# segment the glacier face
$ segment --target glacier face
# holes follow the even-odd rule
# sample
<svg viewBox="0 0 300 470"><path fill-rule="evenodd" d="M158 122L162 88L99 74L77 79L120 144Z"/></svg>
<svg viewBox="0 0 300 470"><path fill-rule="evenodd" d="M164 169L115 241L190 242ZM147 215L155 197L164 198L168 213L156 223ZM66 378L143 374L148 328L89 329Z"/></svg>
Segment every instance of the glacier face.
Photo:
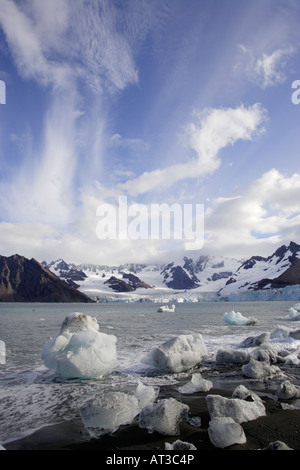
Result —
<svg viewBox="0 0 300 470"><path fill-rule="evenodd" d="M183 256L175 261L161 265L157 264L126 264L115 266L83 264L79 265L69 264L62 259L49 263L41 263L59 277L76 286L81 291L93 298L114 297L136 299L143 297L151 298L151 296L160 297L161 301L173 299L175 294L178 301L219 300L231 301L282 300L300 300L300 246L292 241L288 246L282 245L269 257L253 256L246 260L242 260L219 256L196 255L192 257ZM108 282L113 278L114 282Z"/></svg>

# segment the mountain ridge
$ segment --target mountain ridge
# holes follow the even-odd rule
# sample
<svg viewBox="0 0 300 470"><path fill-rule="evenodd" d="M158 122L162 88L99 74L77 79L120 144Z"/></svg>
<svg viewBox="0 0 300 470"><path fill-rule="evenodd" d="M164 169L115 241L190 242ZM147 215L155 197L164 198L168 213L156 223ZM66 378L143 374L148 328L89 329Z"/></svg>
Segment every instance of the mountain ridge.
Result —
<svg viewBox="0 0 300 470"><path fill-rule="evenodd" d="M9 257L0 256L0 301L5 302L92 302L92 299L59 278L53 273L43 266L34 258L28 259L20 255L16 254Z"/></svg>
<svg viewBox="0 0 300 470"><path fill-rule="evenodd" d="M245 292L251 293L284 288L290 286L300 286L300 245L292 241L287 245L281 245L270 256L253 256L245 260L218 256L211 256L203 255L192 257L183 256L180 263L178 260L163 264L138 264L130 263L117 266L99 265L83 265L67 264L62 259L50 263L42 262L48 269L69 282L75 282L75 277L78 281L77 288L89 295L96 298L108 296L113 293L133 295L138 294L147 296L152 295L171 295L175 293L194 294L205 299L226 299L233 295L237 296ZM130 285L128 278L129 274L135 275L135 283ZM64 271L59 268L60 264L64 266Z"/></svg>

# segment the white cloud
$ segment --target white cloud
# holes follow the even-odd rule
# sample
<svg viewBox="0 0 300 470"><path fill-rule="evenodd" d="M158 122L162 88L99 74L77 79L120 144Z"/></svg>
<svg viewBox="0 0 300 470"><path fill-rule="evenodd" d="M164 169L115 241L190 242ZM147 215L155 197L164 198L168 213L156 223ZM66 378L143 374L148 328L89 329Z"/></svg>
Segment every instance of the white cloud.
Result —
<svg viewBox="0 0 300 470"><path fill-rule="evenodd" d="M234 108L209 109L200 114L196 114L196 120L188 125L185 131L189 146L195 156L186 162L173 165L163 169L158 169L144 173L135 179L119 185L120 191L127 191L130 195L135 196L153 190L165 190L180 181L186 179L204 177L210 175L219 168L221 161L218 157L220 150L229 145L233 145L239 140L252 140L257 133L262 132L262 124L266 118L266 112L258 103L248 108L242 106Z"/></svg>
<svg viewBox="0 0 300 470"><path fill-rule="evenodd" d="M282 175L277 169L272 169L264 174L245 189L242 194L234 197L216 199L211 207L207 209L205 220L206 235L208 240L207 245L214 252L227 253L237 257L239 253L257 254L264 253L267 247L298 240L300 236L300 212L298 203L300 196L300 174L295 174L289 177Z"/></svg>
<svg viewBox="0 0 300 470"><path fill-rule="evenodd" d="M243 45L239 45L242 52L241 62L238 67L242 72L246 74L251 81L257 84L264 89L271 86L275 86L283 83L286 79L286 69L289 59L295 52L293 47L279 48L270 53L255 53L249 48Z"/></svg>

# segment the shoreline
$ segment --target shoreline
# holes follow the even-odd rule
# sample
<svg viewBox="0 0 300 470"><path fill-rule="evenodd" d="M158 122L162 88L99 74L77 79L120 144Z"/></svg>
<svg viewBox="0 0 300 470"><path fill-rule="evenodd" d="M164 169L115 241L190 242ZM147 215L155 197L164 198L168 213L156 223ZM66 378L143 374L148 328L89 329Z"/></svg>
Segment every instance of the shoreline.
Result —
<svg viewBox="0 0 300 470"><path fill-rule="evenodd" d="M172 443L179 439L194 445L198 451L242 450L246 451L266 449L271 443L278 441L284 442L291 450L300 450L300 409L283 409L281 403L291 404L296 400L280 400L275 397L274 393L279 383L275 380L254 381L241 377L236 367L219 367L214 371L210 370L211 374L205 374L209 369L204 369L203 376L213 379L214 387L208 392L197 392L189 395L180 393L177 389L181 384L161 386L158 399L172 397L181 402L188 405L190 410L189 417L201 417L201 427L196 427L188 422L180 422L180 435L174 436L165 436L156 432L150 433L146 430L139 427L137 418L129 425L122 426L111 435L107 434L98 439L91 439L84 427L79 416L73 420L45 426L23 438L3 444L6 450L94 450L105 452L137 452L145 450L155 452L165 452L165 443ZM234 389L240 384L244 384L248 388L258 394L263 401L266 409L266 415L255 420L245 422L241 424L246 436L246 444L235 444L229 447L222 449L214 447L209 438L208 429L210 418L206 402L206 395L211 394L221 395L230 398ZM294 377L294 383L300 383L299 368L289 368L290 375Z"/></svg>

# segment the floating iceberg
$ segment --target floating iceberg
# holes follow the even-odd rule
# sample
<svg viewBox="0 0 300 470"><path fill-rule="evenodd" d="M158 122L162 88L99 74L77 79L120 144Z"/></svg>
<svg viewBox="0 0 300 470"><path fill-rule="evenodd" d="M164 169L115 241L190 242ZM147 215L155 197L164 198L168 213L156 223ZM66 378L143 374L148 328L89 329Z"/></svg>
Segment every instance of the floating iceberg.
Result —
<svg viewBox="0 0 300 470"><path fill-rule="evenodd" d="M230 312L225 312L223 315L223 319L225 323L232 325L240 325L238 326L247 325L254 325L258 324L258 320L256 318L252 317L248 318L244 316L239 312L232 311Z"/></svg>
<svg viewBox="0 0 300 470"><path fill-rule="evenodd" d="M194 335L180 335L169 340L152 350L143 358L142 362L150 366L176 373L189 370L199 364L207 354L207 349L201 334L196 334Z"/></svg>
<svg viewBox="0 0 300 470"><path fill-rule="evenodd" d="M167 306L160 306L158 310L158 312L173 312L171 313L175 312L175 306L173 303L171 306L165 305Z"/></svg>
<svg viewBox="0 0 300 470"><path fill-rule="evenodd" d="M139 424L140 428L145 428L150 432L157 432L164 435L177 435L181 432L179 426L181 421L187 421L188 417L189 409L188 405L182 403L173 398L162 399L151 405L149 405L142 410L139 416Z"/></svg>
<svg viewBox="0 0 300 470"><path fill-rule="evenodd" d="M283 317L279 317L278 319L280 320L289 321L300 321L300 304L298 303L299 304L295 304L293 307L289 308L289 314Z"/></svg>
<svg viewBox="0 0 300 470"><path fill-rule="evenodd" d="M212 387L213 385L211 381L204 379L200 373L194 373L190 381L184 385L178 388L178 392L185 394L192 394L196 392L205 392L209 391Z"/></svg>
<svg viewBox="0 0 300 470"><path fill-rule="evenodd" d="M117 361L116 343L118 339L114 336L99 332L99 326L96 319L81 313L76 312L68 314L62 324L59 334L47 342L42 351L41 357L46 367L57 372L66 378L96 378L111 372Z"/></svg>

